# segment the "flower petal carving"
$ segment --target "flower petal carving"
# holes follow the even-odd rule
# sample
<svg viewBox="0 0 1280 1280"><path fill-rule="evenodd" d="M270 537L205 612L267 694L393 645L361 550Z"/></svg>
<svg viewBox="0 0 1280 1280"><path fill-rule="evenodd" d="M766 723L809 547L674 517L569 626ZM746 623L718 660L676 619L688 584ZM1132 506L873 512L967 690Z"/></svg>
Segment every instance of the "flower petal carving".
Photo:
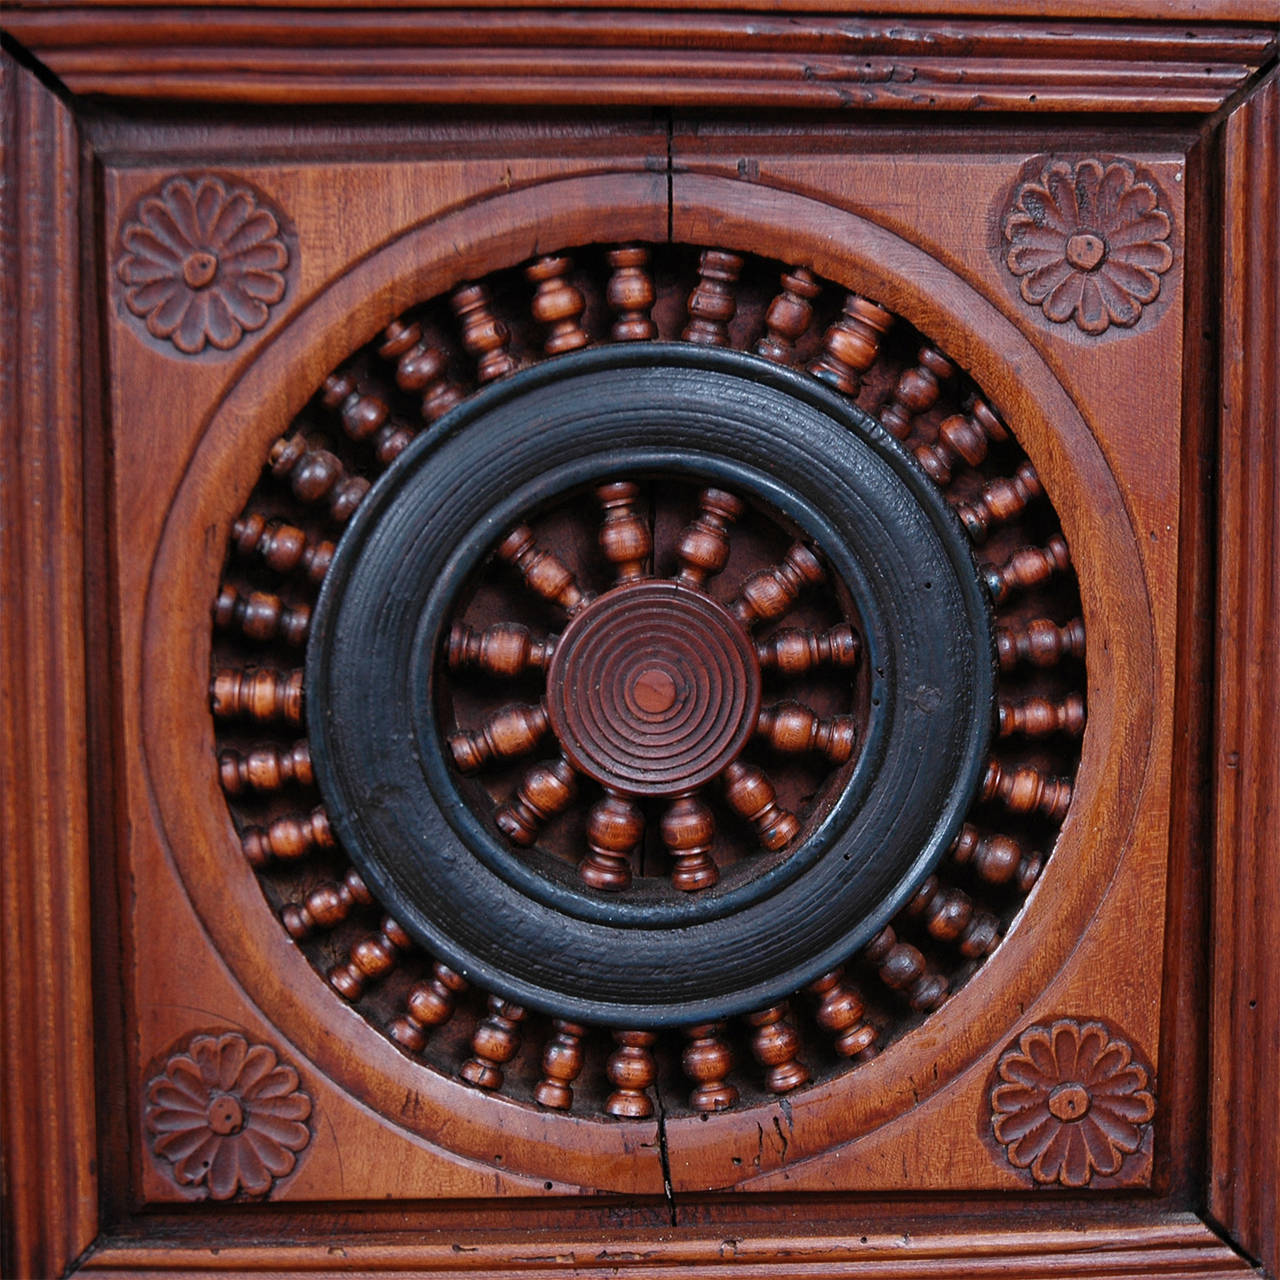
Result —
<svg viewBox="0 0 1280 1280"><path fill-rule="evenodd" d="M1153 181L1139 176L1132 165L1122 160L1087 159L1074 164L1062 159L1049 159L1038 176L1021 183L1003 220L1007 269L1019 279L1021 296L1056 324L1074 320L1079 330L1096 336L1111 326L1130 327L1139 321L1143 309L1158 297L1162 274L1172 266L1173 254L1168 242L1172 224Z"/></svg>
<svg viewBox="0 0 1280 1280"><path fill-rule="evenodd" d="M144 1118L154 1154L170 1164L175 1181L181 1186L204 1187L211 1199L267 1195L275 1180L293 1171L299 1153L310 1143L311 1098L301 1089L298 1073L268 1046L249 1043L242 1034L232 1032L194 1036L186 1049L171 1056L161 1074L149 1081Z"/></svg>
<svg viewBox="0 0 1280 1280"><path fill-rule="evenodd" d="M1138 1150L1156 1108L1146 1068L1134 1061L1133 1048L1101 1022L1060 1019L1051 1024L1030 1026L1000 1058L990 1096L992 1131L1014 1167L1029 1170L1035 1182L1078 1188L1088 1185L1094 1175L1111 1176L1118 1172L1126 1156Z"/></svg>
<svg viewBox="0 0 1280 1280"><path fill-rule="evenodd" d="M170 340L180 352L195 355L209 346L226 351L237 345L245 333L261 329L269 319L270 308L284 297L289 256L276 216L247 188L230 186L212 175L173 177L143 199L121 233L121 251L116 267L128 309L143 321L153 337Z"/></svg>

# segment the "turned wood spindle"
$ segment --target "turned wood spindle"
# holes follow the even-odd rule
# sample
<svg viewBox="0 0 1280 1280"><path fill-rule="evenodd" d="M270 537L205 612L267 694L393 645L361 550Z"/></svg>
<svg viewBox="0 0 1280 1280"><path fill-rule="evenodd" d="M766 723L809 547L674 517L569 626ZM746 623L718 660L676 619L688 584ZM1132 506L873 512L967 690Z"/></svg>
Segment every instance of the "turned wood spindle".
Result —
<svg viewBox="0 0 1280 1280"><path fill-rule="evenodd" d="M522 525L510 532L497 549L497 555L518 570L531 590L548 601L560 605L571 616L580 610L590 599L579 587L573 574L553 553L538 547L528 526Z"/></svg>
<svg viewBox="0 0 1280 1280"><path fill-rule="evenodd" d="M856 396L860 389L862 377L876 361L882 340L893 323L893 314L877 304L850 292L845 298L842 315L829 327L823 337L820 352L808 365L808 372L849 396Z"/></svg>
<svg viewBox="0 0 1280 1280"><path fill-rule="evenodd" d="M652 340L657 337L657 328L650 315L656 294L649 270L650 250L644 246L628 245L609 250L607 258L612 271L606 290L606 301L616 318L611 330L612 339L619 342Z"/></svg>
<svg viewBox="0 0 1280 1280"><path fill-rule="evenodd" d="M818 585L825 580L825 572L816 555L805 544L794 543L780 564L751 574L741 585L737 596L728 607L743 626L750 627L761 621L772 621L786 615L805 587Z"/></svg>
<svg viewBox="0 0 1280 1280"><path fill-rule="evenodd" d="M431 1031L449 1021L455 1012L457 996L468 988L466 980L442 963L437 961L432 964L431 978L414 983L406 998L404 1015L394 1020L388 1029L391 1036L403 1047L415 1053L421 1053L426 1046Z"/></svg>
<svg viewBox="0 0 1280 1280"><path fill-rule="evenodd" d="M631 799L616 791L606 788L605 795L590 810L587 828L588 854L579 862L578 872L581 879L590 886L599 890L616 891L624 890L630 886L632 877L630 856L643 838L644 822L641 810Z"/></svg>
<svg viewBox="0 0 1280 1280"><path fill-rule="evenodd" d="M1038 813L1051 821L1059 823L1064 820L1072 798L1072 785L1068 779L1047 776L1032 766L1006 767L993 758L988 765L978 797L983 803L997 798L1010 812L1018 814Z"/></svg>
<svg viewBox="0 0 1280 1280"><path fill-rule="evenodd" d="M486 286L478 283L459 286L450 297L451 305L462 326L461 341L468 354L476 361L478 381L483 384L515 372L520 365L510 352L510 333L505 323L493 313L490 294Z"/></svg>
<svg viewBox="0 0 1280 1280"><path fill-rule="evenodd" d="M390 408L380 396L360 390L353 373L341 371L328 376L322 385L321 399L324 406L338 415L343 430L353 440L371 444L378 462L388 466L413 439L416 433L409 425L390 420Z"/></svg>
<svg viewBox="0 0 1280 1280"><path fill-rule="evenodd" d="M543 825L567 808L577 794L575 775L567 760L562 757L552 762L535 765L526 772L511 799L495 811L494 822L508 839L521 846L532 846Z"/></svg>
<svg viewBox="0 0 1280 1280"><path fill-rule="evenodd" d="M1012 477L1000 477L988 482L974 500L957 504L955 509L972 540L978 543L984 542L993 529L1018 517L1032 501L1042 496L1044 491L1032 463L1024 462Z"/></svg>
<svg viewBox="0 0 1280 1280"><path fill-rule="evenodd" d="M783 1003L746 1016L747 1021L754 1029L751 1039L751 1045L754 1056L766 1069L765 1084L770 1091L779 1094L788 1092L806 1083L810 1077L809 1069L795 1057L799 1050L799 1038L786 1016L787 1010Z"/></svg>
<svg viewBox="0 0 1280 1280"><path fill-rule="evenodd" d="M692 793L675 796L661 820L661 834L672 860L671 882L675 888L689 893L713 886L719 879L718 869L710 854L716 830L714 816L709 807Z"/></svg>
<svg viewBox="0 0 1280 1280"><path fill-rule="evenodd" d="M1001 737L1016 735L1031 737L1042 737L1059 734L1077 738L1082 735L1086 721L1085 702L1079 693L1072 693L1058 701L1033 696L1019 701L1001 700L998 709L998 732Z"/></svg>
<svg viewBox="0 0 1280 1280"><path fill-rule="evenodd" d="M585 347L591 341L580 322L586 305L582 292L569 282L567 277L572 268L572 261L566 256L551 255L540 258L526 268L526 278L537 287L531 306L532 318L545 329L544 350L548 357Z"/></svg>
<svg viewBox="0 0 1280 1280"><path fill-rule="evenodd" d="M796 816L777 804L776 790L763 772L755 766L736 760L723 771L726 800L736 813L753 824L764 847L772 851L781 850L799 834L801 824Z"/></svg>
<svg viewBox="0 0 1280 1280"><path fill-rule="evenodd" d="M719 489L707 488L699 496L699 512L681 534L677 549L680 567L675 580L682 585L701 589L706 579L722 571L728 559L730 548L728 529L744 512L744 505L737 497Z"/></svg>
<svg viewBox="0 0 1280 1280"><path fill-rule="evenodd" d="M934 442L917 446L913 452L926 473L941 487L950 484L956 462L963 462L973 469L979 466L987 456L990 445L1007 441L1009 433L1003 422L983 399L975 397L967 414L956 414L943 419Z"/></svg>
<svg viewBox="0 0 1280 1280"><path fill-rule="evenodd" d="M937 1008L948 995L948 982L943 976L930 969L922 953L912 945L900 941L891 926L886 926L864 949L862 954L868 962L874 966L881 981L891 990L906 998L911 1008L918 1012L927 1012Z"/></svg>
<svg viewBox="0 0 1280 1280"><path fill-rule="evenodd" d="M1064 538L1054 534L1044 548L1024 547L1014 552L1003 565L983 565L982 573L989 592L997 605L1005 603L1016 591L1027 590L1044 584L1056 573L1064 571L1070 566L1070 554Z"/></svg>
<svg viewBox="0 0 1280 1280"><path fill-rule="evenodd" d="M814 1018L820 1027L834 1037L834 1050L842 1057L853 1057L871 1047L877 1039L878 1032L875 1026L864 1020L865 1005L861 995L846 981L843 969L837 968L821 976L810 984L808 990L819 999Z"/></svg>
<svg viewBox="0 0 1280 1280"><path fill-rule="evenodd" d="M925 413L935 405L942 391L942 385L955 374L955 366L935 348L927 345L919 349L916 366L905 369L900 376L891 395L881 408L878 415L884 427L899 439L904 440L910 435L912 420Z"/></svg>
<svg viewBox="0 0 1280 1280"><path fill-rule="evenodd" d="M321 582L332 560L336 544L327 540L313 541L301 530L280 520L270 520L258 513L252 513L237 519L232 528L233 543L238 554L246 558L257 556L272 570L281 574L299 572L315 585Z"/></svg>
<svg viewBox="0 0 1280 1280"><path fill-rule="evenodd" d="M733 289L743 266L743 259L735 254L718 250L703 250L698 263L699 281L688 298L687 309L689 320L682 334L683 340L692 343L722 347L730 345L728 326L736 312L736 300Z"/></svg>
<svg viewBox="0 0 1280 1280"><path fill-rule="evenodd" d="M1037 852L1026 852L1018 842L1006 835L996 834L983 835L971 824L965 823L950 851L951 861L958 866L971 865L983 880L991 884L1005 884L1012 880L1023 893L1029 892L1038 878L1044 863L1043 856Z"/></svg>
<svg viewBox="0 0 1280 1280"><path fill-rule="evenodd" d="M1085 633L1083 619L1076 617L1060 627L1048 618L1036 618L1024 623L998 624L995 630L995 638L1000 669L1005 672L1012 671L1022 662L1040 668L1050 668L1069 658L1082 659L1085 654Z"/></svg>
<svg viewBox="0 0 1280 1280"><path fill-rule="evenodd" d="M851 759L857 740L857 722L853 716L839 715L823 720L810 708L798 702L788 700L761 709L755 732L774 750L784 754L820 753L833 764L842 764Z"/></svg>
<svg viewBox="0 0 1280 1280"><path fill-rule="evenodd" d="M695 1086L690 1095L690 1108L701 1113L712 1113L730 1109L739 1099L738 1089L725 1079L733 1067L733 1055L724 1037L725 1028L723 1023L708 1023L687 1028L688 1043L684 1048L681 1061L684 1071Z"/></svg>
<svg viewBox="0 0 1280 1280"><path fill-rule="evenodd" d="M653 1115L654 1103L647 1091L656 1081L656 1066L651 1050L657 1035L647 1031L613 1031L613 1037L619 1048L609 1057L606 1067L606 1075L615 1090L607 1097L605 1108L608 1113L619 1118L640 1119Z"/></svg>
<svg viewBox="0 0 1280 1280"><path fill-rule="evenodd" d="M774 671L788 678L802 677L820 665L850 668L856 665L860 654L860 641L849 624L839 624L822 633L796 628L781 629L766 639L755 641L756 657L763 671Z"/></svg>
<svg viewBox="0 0 1280 1280"><path fill-rule="evenodd" d="M265 827L251 826L244 828L241 838L242 849L247 860L253 868L263 868L273 861L294 862L316 849L330 849L337 846L324 807L316 807L310 814L282 816Z"/></svg>
<svg viewBox="0 0 1280 1280"><path fill-rule="evenodd" d="M299 669L288 672L253 667L244 669L218 669L210 683L210 696L212 713L220 719L247 718L260 723L282 721L298 726L302 725L304 710L304 671Z"/></svg>
<svg viewBox="0 0 1280 1280"><path fill-rule="evenodd" d="M647 565L652 551L652 539L648 525L637 509L640 488L632 482L616 482L597 487L596 495L603 508L603 518L598 538L603 555L615 567L618 584L649 577Z"/></svg>
<svg viewBox="0 0 1280 1280"><path fill-rule="evenodd" d="M494 760L506 760L526 754L534 749L549 730L549 723L545 709L541 704L512 704L493 712L477 730L458 730L449 735L448 742L456 765L462 772L472 772Z"/></svg>
<svg viewBox="0 0 1280 1280"><path fill-rule="evenodd" d="M325 882L312 889L301 902L288 904L281 910L281 920L290 936L300 942L317 930L332 930L345 921L357 907L365 907L373 904L373 897L357 871L353 868L348 870L341 883Z"/></svg>
<svg viewBox="0 0 1280 1280"><path fill-rule="evenodd" d="M219 753L219 777L224 790L230 795L239 795L248 792L271 792L280 790L290 784L310 787L314 780L308 740L303 739L286 748L271 744L261 744L244 753L228 748Z"/></svg>
<svg viewBox="0 0 1280 1280"><path fill-rule="evenodd" d="M905 915L921 920L930 936L938 941L956 946L962 955L969 959L979 958L992 952L1000 940L999 922L991 912L976 906L971 898L960 889L944 887L936 875L929 875L905 907Z"/></svg>
<svg viewBox="0 0 1280 1280"><path fill-rule="evenodd" d="M401 958L413 950L413 941L397 922L385 916L378 932L362 938L351 948L347 962L333 967L326 976L330 985L346 999L353 1002L361 998L370 984L380 981L396 968Z"/></svg>
<svg viewBox="0 0 1280 1280"><path fill-rule="evenodd" d="M782 290L771 303L765 318L766 332L757 342L755 350L758 355L784 365L790 365L794 360L796 343L807 331L813 317L813 301L821 291L820 286L811 273L803 267L795 267L783 273L781 278Z"/></svg>
<svg viewBox="0 0 1280 1280"><path fill-rule="evenodd" d="M558 1110L570 1110L573 1099L572 1084L581 1073L584 1062L583 1041L587 1029L580 1024L558 1019L553 1021L553 1034L545 1046L541 1062L542 1077L534 1090L534 1100L542 1106Z"/></svg>
<svg viewBox="0 0 1280 1280"><path fill-rule="evenodd" d="M383 358L396 364L396 382L401 390L420 397L420 410L424 423L434 422L464 398L464 392L447 378L447 357L443 349L426 342L420 325L416 323L404 324L396 320L385 329L379 353Z"/></svg>
<svg viewBox="0 0 1280 1280"><path fill-rule="evenodd" d="M454 623L451 628L447 647L446 660L450 670L477 670L492 677L513 679L531 671L545 670L550 661L556 640L554 636L536 640L529 629L518 623L498 622L479 632L464 623Z"/></svg>
<svg viewBox="0 0 1280 1280"><path fill-rule="evenodd" d="M226 583L220 590L215 602L213 613L214 626L221 630L237 629L246 639L259 643L267 643L277 639L291 645L300 646L306 643L312 611L308 605L287 606L276 594L260 591L242 592L232 585Z"/></svg>
<svg viewBox="0 0 1280 1280"><path fill-rule="evenodd" d="M350 475L339 459L330 451L310 442L299 432L276 441L270 451L268 461L272 474L288 483L295 496L303 503L326 503L333 520L341 524L349 519L370 487L369 481L363 477Z"/></svg>
<svg viewBox="0 0 1280 1280"><path fill-rule="evenodd" d="M477 1087L492 1091L501 1087L504 1077L502 1067L514 1057L520 1048L522 1023L526 1011L520 1006L495 995L489 995L486 1015L478 1024L472 1036L472 1056L461 1067L459 1073L463 1080Z"/></svg>

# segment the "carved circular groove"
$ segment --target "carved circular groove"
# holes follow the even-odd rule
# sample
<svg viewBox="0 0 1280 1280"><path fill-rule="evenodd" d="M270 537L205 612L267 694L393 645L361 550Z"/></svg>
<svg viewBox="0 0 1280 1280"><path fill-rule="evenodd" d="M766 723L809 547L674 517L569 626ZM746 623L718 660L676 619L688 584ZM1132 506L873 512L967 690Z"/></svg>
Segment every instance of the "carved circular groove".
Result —
<svg viewBox="0 0 1280 1280"><path fill-rule="evenodd" d="M597 781L637 795L671 795L707 783L739 754L753 730L760 706L760 669L744 628L715 600L664 580L622 586L593 603L573 620L558 643L548 675L547 709L553 731L573 766Z"/></svg>

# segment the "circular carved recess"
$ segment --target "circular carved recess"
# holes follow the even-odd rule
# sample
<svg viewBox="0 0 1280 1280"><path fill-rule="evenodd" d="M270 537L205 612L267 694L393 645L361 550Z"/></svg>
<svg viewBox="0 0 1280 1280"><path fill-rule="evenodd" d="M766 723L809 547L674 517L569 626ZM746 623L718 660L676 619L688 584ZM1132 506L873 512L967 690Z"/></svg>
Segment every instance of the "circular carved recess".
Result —
<svg viewBox="0 0 1280 1280"><path fill-rule="evenodd" d="M885 309L797 268L714 250L634 245L551 257L468 284L412 310L330 376L271 456L234 532L215 617L213 692L222 779L245 853L286 929L333 987L424 1066L531 1105L622 1118L651 1113L655 1080L687 1077L692 1111L736 1109L849 1070L906 1033L968 978L1015 920L1069 807L1084 720L1084 633L1067 544L1034 469L993 407L939 349Z"/></svg>

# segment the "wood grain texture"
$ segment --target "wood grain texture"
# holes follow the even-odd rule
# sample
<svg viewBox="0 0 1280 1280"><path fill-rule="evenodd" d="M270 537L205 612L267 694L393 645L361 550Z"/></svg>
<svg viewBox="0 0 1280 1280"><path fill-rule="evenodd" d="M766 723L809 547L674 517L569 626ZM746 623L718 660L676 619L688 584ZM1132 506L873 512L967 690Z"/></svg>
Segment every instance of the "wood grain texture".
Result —
<svg viewBox="0 0 1280 1280"><path fill-rule="evenodd" d="M76 93L225 102L436 102L734 107L748 101L763 109L855 108L1143 112L1213 112L1242 85L1274 49L1275 31L1229 23L1234 17L1266 21L1264 11L1205 5L1215 25L1153 27L1120 21L1084 23L1017 20L1006 7L996 19L879 18L715 12L639 12L627 7L590 7L584 12L517 6L452 8L436 6L301 12L289 4L222 8L212 5L119 7L83 1L79 4L11 6L7 28ZM1106 16L1150 16L1137 8Z"/></svg>
<svg viewBox="0 0 1280 1280"><path fill-rule="evenodd" d="M1274 75L1228 122L1225 133L1226 212L1223 266L1222 403L1219 494L1218 693L1213 988L1217 1005L1211 1050L1210 1211L1274 1275L1280 1268L1280 1131L1271 1121L1280 1102L1280 1087L1274 1067L1280 1023L1280 891L1274 825L1280 792L1274 729L1280 704L1273 672L1280 648L1276 609L1280 606L1280 385L1275 356L1280 320L1280 88Z"/></svg>
<svg viewBox="0 0 1280 1280"><path fill-rule="evenodd" d="M331 1242L289 1248L224 1244L216 1249L146 1245L113 1245L88 1258L80 1274L111 1276L146 1274L277 1274L283 1264L297 1273L320 1277L359 1273L389 1276L439 1274L495 1280L526 1275L647 1278L658 1276L789 1278L881 1280L1024 1280L1029 1276L1058 1276L1078 1280L1101 1280L1245 1276L1255 1272L1192 1214L1152 1220L1105 1224L1087 1220L1041 1230L984 1228L973 1224L941 1226L914 1218L911 1231L848 1230L744 1228L715 1232L706 1229L633 1231L623 1240L545 1231L532 1234L508 1232L479 1239L457 1231L417 1243L344 1244L337 1267Z"/></svg>
<svg viewBox="0 0 1280 1280"><path fill-rule="evenodd" d="M0 1049L0 1129L4 1129L4 1271L12 1275L57 1274L86 1247L96 1231L92 1031L89 946L87 781L84 732L86 659L83 636L78 234L78 151L75 129L68 110L12 59L0 54L0 451L0 582L4 600L0 613L0 848L0 914L7 956Z"/></svg>

